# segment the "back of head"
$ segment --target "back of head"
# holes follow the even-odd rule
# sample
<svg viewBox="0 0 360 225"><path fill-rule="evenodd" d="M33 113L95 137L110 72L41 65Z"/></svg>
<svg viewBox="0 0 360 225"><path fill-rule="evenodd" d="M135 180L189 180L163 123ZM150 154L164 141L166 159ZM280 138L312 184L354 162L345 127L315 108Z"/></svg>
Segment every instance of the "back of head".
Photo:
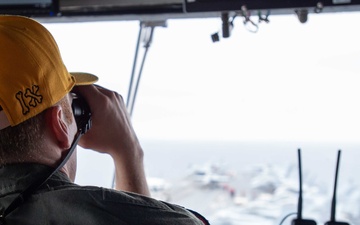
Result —
<svg viewBox="0 0 360 225"><path fill-rule="evenodd" d="M53 37L47 29L35 20L26 17L18 16L0 16L0 128L0 158L6 158L3 152L7 152L7 155L11 154L16 151L24 153L26 146L31 149L37 146L29 143L41 143L41 133L45 123L41 113L61 100L77 84L76 77L77 74L70 74L67 70L63 62L57 45Z"/></svg>

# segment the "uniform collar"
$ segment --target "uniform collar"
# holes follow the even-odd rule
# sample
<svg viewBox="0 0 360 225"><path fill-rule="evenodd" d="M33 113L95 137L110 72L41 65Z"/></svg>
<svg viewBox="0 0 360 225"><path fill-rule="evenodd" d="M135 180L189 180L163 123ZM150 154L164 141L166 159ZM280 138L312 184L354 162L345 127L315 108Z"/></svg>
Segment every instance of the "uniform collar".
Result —
<svg viewBox="0 0 360 225"><path fill-rule="evenodd" d="M49 170L50 171L55 169L41 164L27 163L22 163L20 164L12 164L4 166L0 168L0 180L2 181L0 184L0 197L13 193L20 192L22 191L32 184L36 180L49 174ZM53 187L66 184L72 184L69 178L64 173L57 171L46 183L46 187L50 188ZM44 186L39 189L45 188Z"/></svg>

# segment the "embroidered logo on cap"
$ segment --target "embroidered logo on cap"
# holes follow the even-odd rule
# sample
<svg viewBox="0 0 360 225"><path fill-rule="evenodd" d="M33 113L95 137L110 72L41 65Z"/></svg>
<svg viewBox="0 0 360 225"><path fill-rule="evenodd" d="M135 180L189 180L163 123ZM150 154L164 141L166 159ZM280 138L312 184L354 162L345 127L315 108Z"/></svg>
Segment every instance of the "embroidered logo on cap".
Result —
<svg viewBox="0 0 360 225"><path fill-rule="evenodd" d="M30 107L35 107L40 103L42 102L43 96L38 93L39 89L39 86L35 85L33 85L31 89L27 88L24 94L22 91L17 92L16 94L16 98L19 102L22 108L22 112L24 116L25 115L30 112Z"/></svg>

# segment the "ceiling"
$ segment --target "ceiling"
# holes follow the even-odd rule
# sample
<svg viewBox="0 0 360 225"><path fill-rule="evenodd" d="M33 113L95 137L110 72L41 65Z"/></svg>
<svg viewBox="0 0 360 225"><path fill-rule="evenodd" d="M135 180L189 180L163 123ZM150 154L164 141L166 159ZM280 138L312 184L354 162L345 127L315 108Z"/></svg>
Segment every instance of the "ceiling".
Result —
<svg viewBox="0 0 360 225"><path fill-rule="evenodd" d="M176 18L193 18L216 17L225 12L234 13L240 13L256 11L256 15L259 11L268 11L272 14L287 14L294 13L298 10L305 10L309 13L328 13L348 11L360 11L360 0L12 0L4 6L5 0L0 0L0 13L13 14L19 14L34 17L45 22L63 22L86 21L115 20L132 20L151 21L164 20ZM34 4L29 4L29 2L34 2Z"/></svg>

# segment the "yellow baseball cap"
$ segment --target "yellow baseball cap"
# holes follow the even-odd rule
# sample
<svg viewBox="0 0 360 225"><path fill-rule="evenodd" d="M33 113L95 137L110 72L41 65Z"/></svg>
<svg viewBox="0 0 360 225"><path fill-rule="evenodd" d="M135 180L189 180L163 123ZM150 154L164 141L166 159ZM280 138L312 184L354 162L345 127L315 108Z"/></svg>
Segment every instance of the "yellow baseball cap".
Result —
<svg viewBox="0 0 360 225"><path fill-rule="evenodd" d="M54 105L73 89L74 85L89 85L95 83L98 79L96 76L88 73L69 73L66 68L62 60L59 49L53 37L47 29L35 20L21 16L12 16L4 15L0 17L0 122L0 130L9 126L15 126Z"/></svg>

